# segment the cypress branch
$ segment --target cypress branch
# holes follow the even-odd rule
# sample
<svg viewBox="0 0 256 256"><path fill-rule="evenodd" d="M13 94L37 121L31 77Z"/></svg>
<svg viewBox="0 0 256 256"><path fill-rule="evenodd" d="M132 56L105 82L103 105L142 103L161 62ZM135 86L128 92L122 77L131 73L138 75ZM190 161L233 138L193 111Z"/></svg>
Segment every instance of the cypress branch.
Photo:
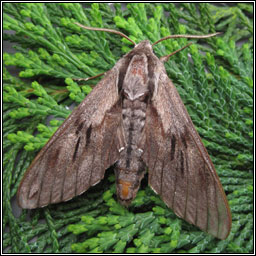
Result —
<svg viewBox="0 0 256 256"><path fill-rule="evenodd" d="M4 227L3 246L4 252L29 253L113 252L121 253L251 253L253 249L253 240L251 236L253 229L253 141L253 65L252 61L253 25L252 17L253 9L251 4L241 4L218 6L205 3L157 4L129 3L123 11L120 4L109 5L104 3L85 4L87 8L78 3L4 3L4 29L14 31L14 34L4 34L5 39L15 44L16 54L4 53L3 59L5 67L3 77L3 146L4 150L3 199L3 221ZM174 82L193 121L205 144L217 170L231 206L233 222L230 236L224 241L220 241L200 231L177 217L144 182L136 198L128 210L119 205L115 197L115 185L111 170L107 171L103 181L85 193L67 202L30 211L24 209L19 217L15 216L12 207L12 203L22 176L38 150L42 147L71 111L68 107L73 103L80 103L99 79L84 82L75 79L95 76L110 69L121 56L131 49L131 43L115 35L96 31L84 31L73 23L77 22L94 27L103 27L122 31L137 43L146 38L154 42L170 34L205 34L222 31L222 36L197 41L190 47L174 56L165 64L168 75ZM188 39L171 39L154 46L155 53L160 57L168 54L187 44ZM19 71L19 79L8 72L8 66L15 66ZM49 125L48 116L54 116ZM31 221L27 219L31 213Z"/></svg>

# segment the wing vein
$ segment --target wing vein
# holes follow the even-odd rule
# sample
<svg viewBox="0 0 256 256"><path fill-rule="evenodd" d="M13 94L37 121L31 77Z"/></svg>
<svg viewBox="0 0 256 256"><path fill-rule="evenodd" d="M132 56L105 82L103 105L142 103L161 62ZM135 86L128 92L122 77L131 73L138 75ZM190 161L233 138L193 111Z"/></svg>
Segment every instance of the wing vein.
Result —
<svg viewBox="0 0 256 256"><path fill-rule="evenodd" d="M197 226L198 220L198 202L199 204L198 199L198 189L196 189L196 209L195 214L196 214L195 219L195 223ZM198 187L198 181L197 179L197 184L196 184Z"/></svg>
<svg viewBox="0 0 256 256"><path fill-rule="evenodd" d="M89 186L93 185L91 184L92 170L95 158L95 154L94 152L93 157L90 168L90 173L89 182Z"/></svg>
<svg viewBox="0 0 256 256"><path fill-rule="evenodd" d="M162 196L162 191L163 177L163 171L165 164L165 160L162 161L161 175L161 181L160 186L161 184L160 189L160 196Z"/></svg>
<svg viewBox="0 0 256 256"><path fill-rule="evenodd" d="M111 138L111 143L109 152L108 157L108 161L111 162L111 159L110 158L112 150L114 138L114 133L111 133L112 137Z"/></svg>
<svg viewBox="0 0 256 256"><path fill-rule="evenodd" d="M46 169L45 167L42 173L41 171L41 176L40 180L41 180L40 186L40 190L37 192L39 193L37 201L37 208L40 202L41 194L42 187L44 183L44 180L46 175L45 174ZM44 175L42 175L43 172Z"/></svg>
<svg viewBox="0 0 256 256"><path fill-rule="evenodd" d="M187 151L185 148L184 152L185 151L185 165L183 166L187 166L184 169L184 173L187 173L185 174L186 180L186 199L185 206L184 217L186 220L187 216L187 210L188 194L188 186L189 188L188 175L189 175L188 170L187 155Z"/></svg>
<svg viewBox="0 0 256 256"><path fill-rule="evenodd" d="M73 165L75 168L75 182L74 186L75 186L74 196L78 195L77 194L77 181L78 171L77 164L76 166L74 162Z"/></svg>
<svg viewBox="0 0 256 256"><path fill-rule="evenodd" d="M217 201L216 185L216 184L217 183L213 182L214 186L214 190L215 194L214 192L215 196L214 197L216 209L217 209L217 217L218 215L217 220L218 221L217 228L218 226L217 236L219 236L219 232L220 228L219 223L220 222L219 209Z"/></svg>
<svg viewBox="0 0 256 256"><path fill-rule="evenodd" d="M65 165L64 172L64 174L62 182L61 193L61 197L60 198L62 202L63 200L64 187L66 176L67 165Z"/></svg>
<svg viewBox="0 0 256 256"><path fill-rule="evenodd" d="M86 151L86 147L84 145L84 147L79 157L79 158L74 165L76 169L76 173L77 177L78 175L79 166L81 166L81 161L82 163L83 158L86 154L85 155ZM78 195L77 192L79 188L78 187L78 183L76 179L75 190L76 194L74 195ZM79 190L79 194L83 193L84 192L80 192Z"/></svg>
<svg viewBox="0 0 256 256"><path fill-rule="evenodd" d="M208 188L208 181L205 174L206 171L205 166L205 161L204 164L204 175L205 179L204 179L206 183L206 186L203 187L205 187L206 197L207 213L207 227L206 231L210 230L209 229L209 209L210 207L208 198L209 192L207 191L210 191L206 188Z"/></svg>
<svg viewBox="0 0 256 256"><path fill-rule="evenodd" d="M159 151L159 147L157 150L157 154L155 158L154 165L152 169L152 173L155 173L155 168L158 157ZM150 158L149 157L149 159L150 159ZM152 179L152 176L151 177Z"/></svg>
<svg viewBox="0 0 256 256"><path fill-rule="evenodd" d="M146 131L145 129L146 135L146 142L147 148L146 146L148 158L148 163L150 163L151 155L151 153L149 149L150 148L149 137L147 134L148 129L146 128L148 127L145 127ZM152 175L149 175L149 183L151 184ZM152 173L153 171L154 167L153 169L152 167ZM150 168L149 165L148 168Z"/></svg>
<svg viewBox="0 0 256 256"><path fill-rule="evenodd" d="M170 207L173 209L175 198L176 191L177 177L177 171L175 168L175 176L174 189L172 201L172 205Z"/></svg>
<svg viewBox="0 0 256 256"><path fill-rule="evenodd" d="M54 174L53 173L54 177L51 187L50 196L50 204L52 201L52 197L53 187L55 183L56 176L56 172L53 172Z"/></svg>

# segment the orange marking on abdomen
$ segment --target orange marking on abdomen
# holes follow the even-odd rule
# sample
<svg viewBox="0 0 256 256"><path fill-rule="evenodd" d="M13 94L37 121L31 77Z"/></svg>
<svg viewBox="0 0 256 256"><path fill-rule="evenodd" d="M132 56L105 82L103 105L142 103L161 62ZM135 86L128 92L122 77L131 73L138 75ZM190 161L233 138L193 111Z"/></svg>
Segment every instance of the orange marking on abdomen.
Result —
<svg viewBox="0 0 256 256"><path fill-rule="evenodd" d="M119 180L118 183L122 185L122 189L121 193L123 198L126 198L127 197L129 192L129 188L131 187L131 183L123 180Z"/></svg>

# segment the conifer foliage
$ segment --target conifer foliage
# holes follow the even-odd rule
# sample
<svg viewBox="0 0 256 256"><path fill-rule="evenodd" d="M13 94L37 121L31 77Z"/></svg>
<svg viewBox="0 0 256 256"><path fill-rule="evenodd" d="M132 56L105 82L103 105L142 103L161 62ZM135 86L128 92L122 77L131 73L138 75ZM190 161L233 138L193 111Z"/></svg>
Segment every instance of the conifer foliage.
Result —
<svg viewBox="0 0 256 256"><path fill-rule="evenodd" d="M249 253L253 251L253 83L252 75L253 69L252 45L253 41L253 6L249 4L220 4L216 5L203 3L159 4L130 3L125 6L118 4L40 3L3 3L3 29L12 33L4 33L4 39L13 43L14 53L4 53L3 90L3 147L4 151L3 164L3 251L10 253L69 253L73 252L157 253ZM228 238L222 241L210 236L177 217L147 185L146 177L136 198L129 209L124 208L116 201L114 174L111 168L107 171L103 181L83 194L70 201L34 210L22 210L18 217L15 211L15 194L25 171L37 153L71 112L70 106L81 102L101 78L85 81L77 79L94 76L112 68L116 61L132 48L131 42L112 34L81 29L73 22L78 22L87 26L110 28L122 31L137 43L145 39L154 42L165 36L172 34L195 34L199 35L217 32L222 32L221 36L199 40L189 40L195 44L171 57L165 65L168 75L175 85L213 161L227 195L232 214L232 229ZM164 56L186 45L188 39L169 39L153 47L157 56ZM19 77L14 76L8 71L10 66L14 66L19 72Z"/></svg>

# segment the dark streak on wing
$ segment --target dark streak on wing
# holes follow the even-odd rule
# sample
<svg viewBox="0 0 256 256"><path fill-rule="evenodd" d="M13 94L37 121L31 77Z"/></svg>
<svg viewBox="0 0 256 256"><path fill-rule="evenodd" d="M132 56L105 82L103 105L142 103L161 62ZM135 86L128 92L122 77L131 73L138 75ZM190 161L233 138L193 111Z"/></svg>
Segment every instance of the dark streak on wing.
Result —
<svg viewBox="0 0 256 256"><path fill-rule="evenodd" d="M94 165L95 157L95 153L93 153L93 158L91 164L91 169L90 167L91 172L90 170L89 184L88 182L89 186L89 188L92 184L91 183L92 171L92 166Z"/></svg>
<svg viewBox="0 0 256 256"><path fill-rule="evenodd" d="M74 162L76 158L77 153L79 146L81 137L79 137L76 144L74 154L73 152L73 156L72 161Z"/></svg>
<svg viewBox="0 0 256 256"><path fill-rule="evenodd" d="M90 143L90 139L92 130L92 126L90 125L87 130L86 133L86 148Z"/></svg>
<svg viewBox="0 0 256 256"><path fill-rule="evenodd" d="M172 135L171 142L171 160L175 159L174 158L175 152L176 140L175 135Z"/></svg>
<svg viewBox="0 0 256 256"><path fill-rule="evenodd" d="M184 152L180 151L180 162L181 166L180 167L181 174L184 178L184 158L183 153Z"/></svg>
<svg viewBox="0 0 256 256"><path fill-rule="evenodd" d="M59 148L52 154L54 155L50 154L49 155L49 156L47 160L48 166L48 168L53 169L55 166L59 156L60 150L60 148Z"/></svg>
<svg viewBox="0 0 256 256"><path fill-rule="evenodd" d="M174 204L176 191L177 179L177 173L178 169L177 171L178 166L176 166L175 170L174 168L175 178L174 184L175 186L173 192L173 198L172 199L170 208L175 209L173 208Z"/></svg>
<svg viewBox="0 0 256 256"><path fill-rule="evenodd" d="M183 144L186 149L187 147L186 138L186 134L185 133L181 135L181 139ZM186 130L186 129L185 128L185 130Z"/></svg>
<svg viewBox="0 0 256 256"><path fill-rule="evenodd" d="M160 181L161 179L160 188L160 196L164 195L162 193L163 176L163 172L165 164L164 162L166 161L164 159L162 162L161 175Z"/></svg>
<svg viewBox="0 0 256 256"><path fill-rule="evenodd" d="M86 156L87 149L86 146L84 147L82 147L82 151L83 152L79 153L79 157L78 158L76 161L76 178L75 191L75 195L78 195L79 188L78 185L79 183L77 182L78 170L80 165L81 165L84 158L84 156ZM86 191L86 188L85 189Z"/></svg>
<svg viewBox="0 0 256 256"><path fill-rule="evenodd" d="M81 122L77 127L76 131L76 135L78 135L80 131L81 131L83 127L85 122Z"/></svg>

